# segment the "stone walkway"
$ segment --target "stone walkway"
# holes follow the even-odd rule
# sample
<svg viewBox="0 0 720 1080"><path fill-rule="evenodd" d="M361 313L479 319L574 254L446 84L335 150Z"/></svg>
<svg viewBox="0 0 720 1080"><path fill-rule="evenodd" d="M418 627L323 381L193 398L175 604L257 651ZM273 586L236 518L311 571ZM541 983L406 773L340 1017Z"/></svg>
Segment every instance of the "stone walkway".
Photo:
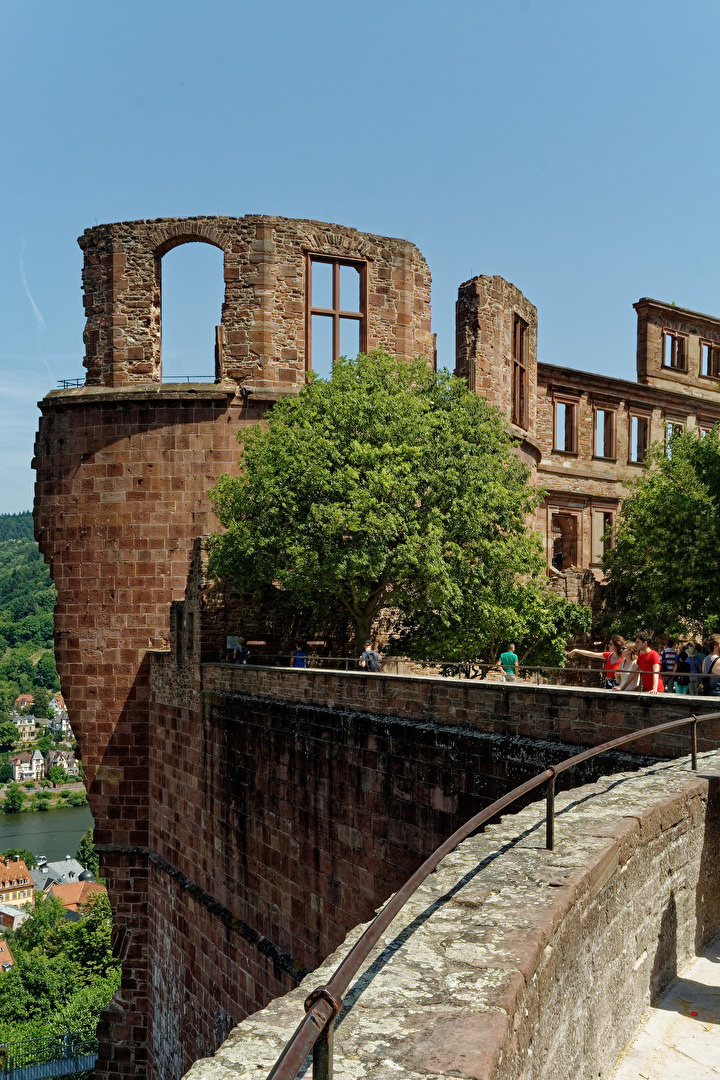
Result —
<svg viewBox="0 0 720 1080"><path fill-rule="evenodd" d="M688 967L671 989L649 1013L612 1076L612 1080L707 1080L720 1076L720 937Z"/></svg>

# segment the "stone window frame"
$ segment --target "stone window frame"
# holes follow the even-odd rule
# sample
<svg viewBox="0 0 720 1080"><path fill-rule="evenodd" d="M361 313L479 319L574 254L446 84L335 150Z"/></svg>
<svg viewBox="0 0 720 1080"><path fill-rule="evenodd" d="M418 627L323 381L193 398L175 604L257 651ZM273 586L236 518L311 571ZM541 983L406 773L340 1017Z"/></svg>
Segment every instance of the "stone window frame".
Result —
<svg viewBox="0 0 720 1080"><path fill-rule="evenodd" d="M526 431L528 427L528 393L529 381L528 377L530 332L530 328L528 322L516 312L513 312L512 336L511 403L511 422Z"/></svg>
<svg viewBox="0 0 720 1080"><path fill-rule="evenodd" d="M553 393L553 453L574 456L578 456L578 419L580 398L561 393ZM567 418L568 414L566 412L564 447L560 448L558 444L558 405L563 405L571 410L569 424ZM570 435L571 448L567 448L568 434Z"/></svg>
<svg viewBox="0 0 720 1080"><path fill-rule="evenodd" d="M676 434L680 434L686 430L688 425L686 419L678 419L671 415L664 417L663 421L664 429L664 443L665 455L671 459L671 440Z"/></svg>
<svg viewBox="0 0 720 1080"><path fill-rule="evenodd" d="M603 557L614 545L614 538L609 542L603 538L608 526L614 534L617 512L617 506L593 503L591 507L591 566L601 566ZM603 518L602 530L598 528L597 518L601 514ZM600 544L602 544L602 554L600 558L596 558Z"/></svg>
<svg viewBox="0 0 720 1080"><path fill-rule="evenodd" d="M628 440L627 461L628 465L644 467L648 448L651 442L651 425L652 415L651 411L630 407L628 411ZM634 419L639 422L642 421L646 424L646 437L641 457L632 458L632 428ZM640 439L638 438L638 446L640 446ZM638 425L638 436L640 432Z"/></svg>
<svg viewBox="0 0 720 1080"><path fill-rule="evenodd" d="M575 505L566 505L561 502L554 503L550 502L547 507L547 541L548 564L561 573L573 566L583 566L583 510ZM553 521L555 517L574 520L575 526L574 542L575 546L575 559L571 560L567 567L556 567L554 562L555 556L555 540L553 536Z"/></svg>
<svg viewBox="0 0 720 1080"><path fill-rule="evenodd" d="M664 327L661 338L661 365L664 369L687 373L688 355L688 335ZM666 364L666 340L670 341L670 362Z"/></svg>
<svg viewBox="0 0 720 1080"><path fill-rule="evenodd" d="M305 250L306 268L305 283L306 318L305 335L305 371L312 371L312 318L315 314L333 318L332 347L332 361L337 360L340 355L340 319L353 319L359 323L359 352L367 351L368 334L367 330L368 314L368 259L329 254L321 251ZM324 263L333 266L333 307L328 309L312 306L312 263ZM338 269L342 266L350 266L358 270L360 278L359 285L359 312L346 312L340 308L340 273Z"/></svg>
<svg viewBox="0 0 720 1080"><path fill-rule="evenodd" d="M611 406L597 401L593 406L592 451L592 458L600 460L617 461L617 406ZM612 452L597 454L598 418L598 413L603 413L605 417L603 436L603 448Z"/></svg>
<svg viewBox="0 0 720 1080"><path fill-rule="evenodd" d="M715 381L720 379L720 344L705 338L701 338L699 343L700 351L700 356L699 377L705 379L711 379ZM707 350L707 367L714 370L703 371L704 350Z"/></svg>

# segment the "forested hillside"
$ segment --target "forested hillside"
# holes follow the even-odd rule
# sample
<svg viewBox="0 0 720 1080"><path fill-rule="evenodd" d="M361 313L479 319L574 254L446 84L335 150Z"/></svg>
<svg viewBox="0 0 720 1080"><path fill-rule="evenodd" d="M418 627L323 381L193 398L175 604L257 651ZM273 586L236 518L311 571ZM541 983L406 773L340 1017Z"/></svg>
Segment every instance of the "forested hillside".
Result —
<svg viewBox="0 0 720 1080"><path fill-rule="evenodd" d="M32 536L31 514L0 515L0 712L7 710L20 692L32 692L37 688L52 690L60 689L53 654L53 612L56 595L47 567Z"/></svg>

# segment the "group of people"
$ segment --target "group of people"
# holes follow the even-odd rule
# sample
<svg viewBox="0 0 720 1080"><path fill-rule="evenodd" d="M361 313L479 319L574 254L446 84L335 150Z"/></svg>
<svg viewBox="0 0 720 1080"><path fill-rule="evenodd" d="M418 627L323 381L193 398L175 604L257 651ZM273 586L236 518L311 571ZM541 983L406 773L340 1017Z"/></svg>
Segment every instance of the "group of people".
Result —
<svg viewBox="0 0 720 1080"><path fill-rule="evenodd" d="M572 648L567 657L583 656L604 661L604 688L612 690L642 691L647 693L674 692L680 694L702 694L720 698L720 635L714 633L705 642L686 639L670 639L660 653L652 647L652 636L647 630L637 634L634 642L627 641L617 634L610 639L606 650L599 652Z"/></svg>

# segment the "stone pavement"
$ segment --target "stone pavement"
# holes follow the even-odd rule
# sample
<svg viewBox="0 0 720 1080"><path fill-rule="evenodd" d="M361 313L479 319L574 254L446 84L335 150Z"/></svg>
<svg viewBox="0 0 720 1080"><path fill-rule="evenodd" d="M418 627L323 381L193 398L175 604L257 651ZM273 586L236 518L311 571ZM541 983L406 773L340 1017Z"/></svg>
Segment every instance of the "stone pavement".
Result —
<svg viewBox="0 0 720 1080"><path fill-rule="evenodd" d="M690 965L683 970L680 978L650 1011L621 1060L611 1080L703 1080L720 1076L720 937Z"/></svg>

